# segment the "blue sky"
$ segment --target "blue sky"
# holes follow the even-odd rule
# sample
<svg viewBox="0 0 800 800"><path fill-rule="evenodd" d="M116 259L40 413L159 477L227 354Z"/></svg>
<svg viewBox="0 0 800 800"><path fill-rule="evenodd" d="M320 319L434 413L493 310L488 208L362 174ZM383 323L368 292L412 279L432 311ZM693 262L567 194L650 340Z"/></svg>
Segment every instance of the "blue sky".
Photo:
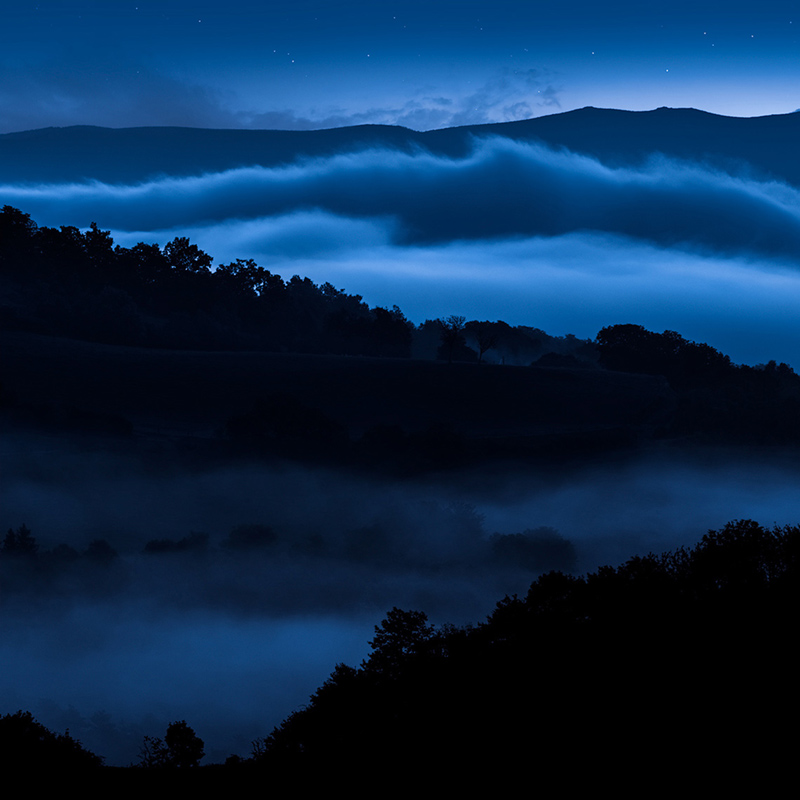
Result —
<svg viewBox="0 0 800 800"><path fill-rule="evenodd" d="M646 4L635 2L547 2L411 0L396 4L371 0L264 2L234 0L224 3L153 0L20 3L3 13L0 42L0 131L72 124L308 128L368 122L403 124L418 129L522 118L590 105L638 110L661 106L692 107L739 117L788 112L800 107L800 69L797 4L772 0L763 3L681 2Z"/></svg>

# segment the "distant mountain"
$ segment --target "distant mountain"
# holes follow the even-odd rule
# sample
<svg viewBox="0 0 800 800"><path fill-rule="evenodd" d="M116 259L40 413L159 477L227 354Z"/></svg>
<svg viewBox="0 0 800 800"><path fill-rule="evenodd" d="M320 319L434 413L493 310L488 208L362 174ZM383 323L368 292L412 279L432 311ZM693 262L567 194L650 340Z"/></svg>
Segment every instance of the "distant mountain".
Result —
<svg viewBox="0 0 800 800"><path fill-rule="evenodd" d="M45 129L0 135L0 183L98 180L113 183L139 182L158 175L194 175L253 165L272 166L289 164L304 159L379 147L409 152L424 149L438 155L457 157L468 154L473 137L499 136L522 142L538 142L592 156L611 166L636 166L655 153L682 159L695 160L737 174L742 173L762 179L776 179L800 186L800 162L797 158L797 144L800 140L800 113L749 118L724 117L692 109L661 108L651 111L637 112L589 108L522 121L417 132L397 126L368 125L315 131L225 130L169 127L113 129L87 126Z"/></svg>

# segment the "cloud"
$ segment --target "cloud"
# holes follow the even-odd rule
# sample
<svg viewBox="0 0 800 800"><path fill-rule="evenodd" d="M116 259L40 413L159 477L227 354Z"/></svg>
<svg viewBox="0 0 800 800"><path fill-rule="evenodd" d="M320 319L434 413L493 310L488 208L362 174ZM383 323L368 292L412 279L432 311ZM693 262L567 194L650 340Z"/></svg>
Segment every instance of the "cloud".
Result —
<svg viewBox="0 0 800 800"><path fill-rule="evenodd" d="M416 323L454 313L477 319L502 319L510 324L535 326L558 335L572 333L582 338L593 338L604 325L634 322L655 330L677 330L689 339L706 342L730 355L738 363L756 364L775 359L800 367L800 347L796 338L797 310L800 305L800 275L794 267L749 258L706 255L661 248L617 236L572 233L565 236L420 247L389 247L287 260L256 254L257 258L285 277L297 273L360 293L369 303L390 306L395 303Z"/></svg>
<svg viewBox="0 0 800 800"><path fill-rule="evenodd" d="M336 216L319 211L301 211L285 215L241 221L237 220L201 225L190 225L150 231L112 230L114 242L125 247L131 247L142 241L165 244L177 236L187 236L215 258L215 263L220 264L232 261L246 253L250 257L257 255L269 262L307 258L335 258L358 251L363 252L391 245L394 226L390 220L363 220Z"/></svg>
<svg viewBox="0 0 800 800"><path fill-rule="evenodd" d="M181 613L166 608L148 609L137 601L117 601L108 606L74 604L66 614L38 618L28 614L6 623L0 653L4 667L0 680L0 700L4 712L10 708L30 709L41 722L58 731L67 726L87 747L107 758L110 764L125 765L136 759L144 735L162 736L169 721L186 718L206 743L206 761L220 763L233 751L247 757L252 739L263 735L304 702L338 662L358 663L365 655L376 618L354 615L346 619L329 615L239 618L211 611ZM77 720L61 722L64 712L58 706L68 707ZM102 711L99 719L81 720L76 708L88 716Z"/></svg>
<svg viewBox="0 0 800 800"><path fill-rule="evenodd" d="M475 91L460 100L458 112L454 113L447 126L479 124L523 119L535 116L534 109L560 109L559 92L551 83L544 83L551 76L536 69L520 70L506 69Z"/></svg>
<svg viewBox="0 0 800 800"><path fill-rule="evenodd" d="M500 70L475 90L450 95L420 90L397 105L353 110L340 105L326 108L254 110L233 88L224 90L175 77L132 58L102 50L89 53L71 52L20 69L16 64L0 63L0 132L14 132L52 126L95 125L112 127L173 126L224 128L257 128L283 130L309 130L365 124L400 125L418 130L523 119L560 108L559 90L554 84L555 76L546 70Z"/></svg>
<svg viewBox="0 0 800 800"><path fill-rule="evenodd" d="M394 243L408 245L527 236L558 236L581 231L620 235L666 247L679 246L727 254L747 253L772 258L800 257L800 191L780 184L753 181L662 158L652 160L641 168L608 168L592 158L494 137L477 142L474 151L463 159L450 159L421 152L413 154L381 150L367 150L275 168L246 168L188 178L165 178L127 187L97 183L0 187L4 201L24 209L41 223L87 225L90 220L117 230L160 230L319 211L339 217L377 221L392 220Z"/></svg>
<svg viewBox="0 0 800 800"><path fill-rule="evenodd" d="M272 110L258 113L245 111L240 112L239 123L242 127L296 130L322 129L365 124L399 125L420 131L467 125L484 124L525 119L561 108L559 97L562 90L553 84L557 76L549 71L536 69L518 70L507 68L499 71L476 89L451 96L423 91L399 105L386 107L372 107L363 111L355 112L339 108L323 110L311 109L303 114L293 110Z"/></svg>
<svg viewBox="0 0 800 800"><path fill-rule="evenodd" d="M221 264L246 255L287 279L296 274L362 295L371 305L398 306L416 323L456 313L479 319L502 319L510 324L531 325L559 335L570 333L592 339L604 325L630 321L655 330L675 329L690 339L707 342L731 356L738 363L756 364L775 359L800 367L800 348L796 338L797 310L800 305L800 272L779 262L668 249L607 234L570 233L563 236L402 247L391 244L389 228L315 213L256 220L158 232L155 238L161 244L186 233ZM114 231L115 240L129 247L148 236Z"/></svg>

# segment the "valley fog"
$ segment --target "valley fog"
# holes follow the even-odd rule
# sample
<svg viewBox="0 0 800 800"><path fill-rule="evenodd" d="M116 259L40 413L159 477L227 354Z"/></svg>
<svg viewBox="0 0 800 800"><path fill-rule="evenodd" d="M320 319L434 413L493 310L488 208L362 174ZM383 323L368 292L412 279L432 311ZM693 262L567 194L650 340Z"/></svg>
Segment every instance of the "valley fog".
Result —
<svg viewBox="0 0 800 800"><path fill-rule="evenodd" d="M4 440L0 502L6 526L28 525L39 546L39 561L64 543L80 553L101 538L119 555L90 567L75 559L26 577L24 570L5 580L0 707L30 709L45 725L70 732L113 764L135 762L143 735L160 736L169 722L185 718L206 742L207 762L222 760L231 753L247 756L252 739L267 735L290 711L304 703L339 661L356 666L367 654L374 628L392 607L425 610L433 623L479 623L505 594L523 593L539 572L556 568L581 573L643 553L693 545L704 533L734 519L753 518L765 525L798 523L797 472L788 457L776 462L763 453L673 454L599 462L584 468L524 472L496 465L402 481L286 465L248 465L186 470L173 464L48 446L21 438ZM523 532L534 545L523 553L499 547Z"/></svg>

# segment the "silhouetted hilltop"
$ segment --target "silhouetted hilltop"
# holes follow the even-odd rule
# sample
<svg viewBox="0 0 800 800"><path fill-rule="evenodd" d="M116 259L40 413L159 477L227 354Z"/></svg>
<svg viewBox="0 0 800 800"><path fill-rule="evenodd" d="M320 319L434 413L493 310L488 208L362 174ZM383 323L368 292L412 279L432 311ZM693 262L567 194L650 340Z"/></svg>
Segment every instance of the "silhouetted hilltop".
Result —
<svg viewBox="0 0 800 800"><path fill-rule="evenodd" d="M736 172L746 169L756 172L758 177L770 177L796 184L800 181L800 169L796 157L796 145L800 131L800 113L746 118L728 117L694 109L661 108L641 112L587 107L578 110L522 121L472 127L467 130L476 135L500 135L519 141L540 141L554 147L561 147L594 157L611 166L631 166L640 164L650 156L657 153L676 158L697 161ZM446 133L437 131L427 134L432 142Z"/></svg>
<svg viewBox="0 0 800 800"><path fill-rule="evenodd" d="M256 165L268 167L289 164L304 159L376 148L385 148L407 152L423 149L442 156L462 157L470 151L474 137L499 136L517 141L538 142L588 155L614 166L639 164L653 153L701 162L737 172L745 168L759 175L800 185L800 168L795 157L796 143L800 138L800 113L749 118L726 117L692 109L661 108L645 112L588 108L521 121L417 132L399 126L367 125L314 131L218 130L173 127L113 129L88 126L44 129L0 135L0 182L49 182L95 180L116 183L138 182L159 175L191 175Z"/></svg>
<svg viewBox="0 0 800 800"><path fill-rule="evenodd" d="M550 336L535 328L452 316L414 326L399 309L371 308L357 296L295 276L286 281L248 259L210 269L213 258L180 236L161 249L158 245L115 246L107 230L39 227L27 214L6 205L0 213L0 281L5 290L0 312L4 356L2 404L16 407L17 420L51 428L126 435L148 429L164 429L181 436L226 437L237 451L251 455L390 464L412 469L464 465L484 458L521 457L557 461L622 449L651 440L692 438L717 443L783 444L800 442L800 378L786 365L739 366L710 346L687 341L676 332L653 333L633 324L601 329L596 342Z"/></svg>
<svg viewBox="0 0 800 800"><path fill-rule="evenodd" d="M534 581L525 598L505 597L483 625L435 630L424 613L393 608L375 632L370 656L356 669L340 663L309 701L254 747L254 761L272 769L348 774L364 764L388 770L399 767L423 778L432 761L459 776L464 769L474 776L524 775L561 785L569 773L588 786L605 774L619 780L654 780L656 775L710 777L732 760L781 765L791 748L783 723L798 707L790 673L780 668L792 648L785 634L796 625L799 528L767 528L745 519L707 533L694 548L633 558L617 568L606 566L582 578L551 572Z"/></svg>

